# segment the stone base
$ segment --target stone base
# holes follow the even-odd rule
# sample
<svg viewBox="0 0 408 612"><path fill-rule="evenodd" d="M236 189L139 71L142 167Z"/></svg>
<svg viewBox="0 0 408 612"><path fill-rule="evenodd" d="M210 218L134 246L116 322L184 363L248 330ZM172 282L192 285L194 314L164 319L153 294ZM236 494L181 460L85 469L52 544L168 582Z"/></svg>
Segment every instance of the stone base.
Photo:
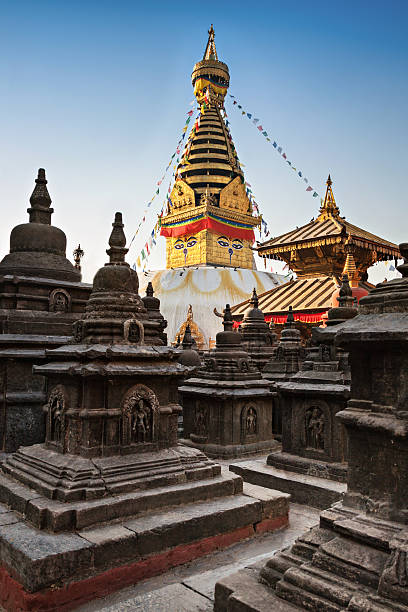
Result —
<svg viewBox="0 0 408 612"><path fill-rule="evenodd" d="M221 612L289 612L295 610L308 610L312 612L408 612L408 591L406 579L406 525L382 520L372 515L360 514L338 503L320 514L320 524L304 534L289 548L276 553L259 571L259 564L231 575L216 584L214 611Z"/></svg>
<svg viewBox="0 0 408 612"><path fill-rule="evenodd" d="M212 477L220 472L220 467L211 461L200 451L180 445L156 452L148 452L91 459L69 454L62 454L51 450L44 445L35 445L31 447L22 447L5 462L2 467L3 471L18 481L34 489L49 499L65 502L75 502L86 501L109 496L123 494L136 489L150 489L171 484Z"/></svg>
<svg viewBox="0 0 408 612"><path fill-rule="evenodd" d="M288 496L275 491L266 491L249 485L241 494L242 480L235 476L220 477L220 486L226 487L231 478L237 491L235 495L229 495L205 501L191 501L195 496L191 485L186 486L185 495L190 503L163 509L166 503L161 503L161 509L153 512L146 509L145 514L107 525L78 530L74 533L52 534L35 529L15 513L0 505L0 604L8 611L22 610L60 611L72 609L87 601L98 598L137 582L249 537L286 526L288 522Z"/></svg>
<svg viewBox="0 0 408 612"><path fill-rule="evenodd" d="M299 608L279 599L269 587L261 583L259 577L260 570L262 569L262 563L257 563L232 574L217 582L215 587L214 602L214 612L294 612L299 610Z"/></svg>
<svg viewBox="0 0 408 612"><path fill-rule="evenodd" d="M259 460L254 459L233 464L229 466L230 471L240 475L246 481L264 487L272 489L276 489L290 494L292 502L303 504L322 509L327 508L333 503L339 500L346 489L346 484L339 482L313 476L278 469L265 463L263 459Z"/></svg>
<svg viewBox="0 0 408 612"><path fill-rule="evenodd" d="M203 452L207 456L211 458L226 459L238 458L246 455L263 454L280 449L280 444L277 440L273 439L265 441L256 442L248 444L226 445L196 442L189 439L182 439L178 442L186 446L196 448Z"/></svg>
<svg viewBox="0 0 408 612"><path fill-rule="evenodd" d="M347 463L341 463L329 462L318 459L308 458L283 452L276 452L270 454L267 459L267 464L281 470L285 470L331 480L335 480L339 482L347 482Z"/></svg>

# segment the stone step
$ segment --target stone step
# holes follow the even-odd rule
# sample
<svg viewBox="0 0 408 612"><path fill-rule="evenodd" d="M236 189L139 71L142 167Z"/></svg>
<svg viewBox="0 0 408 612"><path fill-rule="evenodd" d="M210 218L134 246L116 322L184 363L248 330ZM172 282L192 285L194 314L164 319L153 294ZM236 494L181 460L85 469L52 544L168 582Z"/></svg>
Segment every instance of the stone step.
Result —
<svg viewBox="0 0 408 612"><path fill-rule="evenodd" d="M136 517L130 517L118 523L80 530L74 533L53 534L35 529L12 512L15 523L0 525L0 562L7 571L1 577L8 597L10 592L17 602L16 609L27 610L40 604L42 610L64 609L68 601L72 607L115 591L176 566L265 531L261 527L266 523L269 530L287 525L287 511L281 516L276 516L280 510L276 511L271 498L276 497L278 506L282 510L282 499L274 493L257 491L255 487L248 495L236 494L155 511ZM3 601L0 593L0 606Z"/></svg>
<svg viewBox="0 0 408 612"><path fill-rule="evenodd" d="M66 503L44 497L35 491L20 483L16 483L4 475L0 475L0 502L4 503L25 516L28 521L38 528L47 529L54 532L65 531L73 531L95 525L99 523L112 521L162 509L165 506L176 506L191 502L232 495L242 491L242 481L240 477L227 472L222 475L206 479L181 483L145 490L139 490L121 495L109 496L95 500Z"/></svg>
<svg viewBox="0 0 408 612"><path fill-rule="evenodd" d="M346 490L346 484L339 482L284 470L280 470L272 466L267 465L263 460L250 460L237 463L232 463L229 467L230 471L240 475L247 482L269 488L289 493L293 502L319 508L327 508L332 504L340 499L342 495Z"/></svg>
<svg viewBox="0 0 408 612"><path fill-rule="evenodd" d="M214 612L294 612L299 610L298 607L278 598L272 589L265 585L259 582L259 563L239 571L224 578L216 583L214 601Z"/></svg>

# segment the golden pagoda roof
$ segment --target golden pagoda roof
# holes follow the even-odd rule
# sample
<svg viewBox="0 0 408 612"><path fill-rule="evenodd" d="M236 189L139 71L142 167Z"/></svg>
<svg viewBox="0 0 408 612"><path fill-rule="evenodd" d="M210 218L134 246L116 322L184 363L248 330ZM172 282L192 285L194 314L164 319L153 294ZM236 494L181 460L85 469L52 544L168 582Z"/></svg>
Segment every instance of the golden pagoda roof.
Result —
<svg viewBox="0 0 408 612"><path fill-rule="evenodd" d="M332 294L339 287L335 278L327 276L315 278L307 278L290 281L275 288L258 295L259 303L259 307L265 315L272 314L285 314L291 305L294 312L312 312L325 311L332 307ZM231 311L234 317L243 316L249 305L250 297L248 299L232 307ZM359 286L368 291L372 289L373 285L369 283L360 281Z"/></svg>
<svg viewBox="0 0 408 612"><path fill-rule="evenodd" d="M399 246L351 223L341 216L335 201L332 189L332 181L329 174L325 197L320 208L320 213L317 218L302 226L271 239L258 246L258 252L260 256L275 255L296 249L309 248L339 242L353 244L378 253L382 256L399 258Z"/></svg>

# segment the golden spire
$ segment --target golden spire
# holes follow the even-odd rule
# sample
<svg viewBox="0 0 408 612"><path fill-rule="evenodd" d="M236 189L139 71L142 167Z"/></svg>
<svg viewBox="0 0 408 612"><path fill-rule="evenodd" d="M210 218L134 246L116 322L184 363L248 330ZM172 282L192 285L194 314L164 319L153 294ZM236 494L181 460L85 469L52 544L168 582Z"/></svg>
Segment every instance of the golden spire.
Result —
<svg viewBox="0 0 408 612"><path fill-rule="evenodd" d="M206 48L204 53L203 60L208 60L213 59L218 60L214 39L215 37L213 26L213 24L212 23L210 29L208 32L209 36Z"/></svg>
<svg viewBox="0 0 408 612"><path fill-rule="evenodd" d="M354 257L350 249L351 236L349 235L347 240L345 244L346 248L347 255L342 274L344 275L347 274L351 287L354 288L359 286L359 279Z"/></svg>
<svg viewBox="0 0 408 612"><path fill-rule="evenodd" d="M329 216L336 216L336 217L340 215L340 211L336 204L332 189L332 181L329 173L329 175L325 185L327 185L326 192L324 200L321 205L319 219L321 220L326 218Z"/></svg>

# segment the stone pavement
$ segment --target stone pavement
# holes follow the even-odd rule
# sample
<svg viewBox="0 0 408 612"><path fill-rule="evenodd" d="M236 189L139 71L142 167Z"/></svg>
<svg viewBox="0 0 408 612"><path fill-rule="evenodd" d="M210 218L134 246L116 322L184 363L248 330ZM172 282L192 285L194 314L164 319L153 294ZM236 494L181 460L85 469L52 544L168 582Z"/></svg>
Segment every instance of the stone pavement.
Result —
<svg viewBox="0 0 408 612"><path fill-rule="evenodd" d="M123 611L148 612L209 612L213 610L213 600L215 583L222 578L247 566L270 558L273 552L289 545L308 528L318 523L319 513L317 509L296 504L290 504L290 527L253 538L171 570L160 576L144 581L103 598L76 608L76 612L119 612Z"/></svg>

